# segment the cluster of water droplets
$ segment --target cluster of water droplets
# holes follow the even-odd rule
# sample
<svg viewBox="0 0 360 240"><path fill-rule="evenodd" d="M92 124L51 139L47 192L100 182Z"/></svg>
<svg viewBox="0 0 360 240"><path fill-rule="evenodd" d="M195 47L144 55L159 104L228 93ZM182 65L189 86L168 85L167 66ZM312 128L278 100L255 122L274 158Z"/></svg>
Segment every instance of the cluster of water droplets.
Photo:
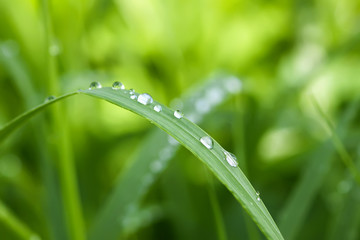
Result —
<svg viewBox="0 0 360 240"><path fill-rule="evenodd" d="M196 112L190 114L189 118L195 122L199 121L204 114L208 113L211 109L222 101L227 91L231 93L236 93L241 90L241 83L236 77L231 77L226 80L223 88L218 87L214 87L207 90L204 96L198 98L195 102L195 108ZM153 105L154 101L152 97L147 93L137 94L133 88L128 91L130 98L145 106L150 105L154 111L160 113L162 110L162 106L158 104ZM238 163L237 159L235 155L227 151L223 150L224 158L230 166L234 167L238 167ZM202 136L199 140L207 149L212 150L214 147L214 142L211 137L207 136ZM125 90L125 86L120 82L117 81L113 83L112 88L114 90ZM176 119L182 119L184 115L181 110L176 110L172 113ZM101 84L98 82L92 82L89 87L89 91L90 90L102 88ZM178 141L173 138L169 135L169 140L170 145L174 146L178 144ZM154 170L158 169L162 169L160 162L154 162L152 168Z"/></svg>

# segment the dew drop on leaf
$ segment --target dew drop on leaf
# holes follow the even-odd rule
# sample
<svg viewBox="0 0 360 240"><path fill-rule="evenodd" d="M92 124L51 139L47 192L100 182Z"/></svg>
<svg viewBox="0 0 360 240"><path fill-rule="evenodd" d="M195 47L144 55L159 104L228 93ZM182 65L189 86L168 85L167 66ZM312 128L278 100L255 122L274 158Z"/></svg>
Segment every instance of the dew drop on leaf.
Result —
<svg viewBox="0 0 360 240"><path fill-rule="evenodd" d="M211 150L212 148L213 150L213 144L214 146L213 139L212 141L211 137L207 136L203 136L205 137L200 138L200 141L206 148Z"/></svg>
<svg viewBox="0 0 360 240"><path fill-rule="evenodd" d="M95 81L96 82L91 82L90 87L89 85L89 90L98 89L102 88L101 84L99 82Z"/></svg>
<svg viewBox="0 0 360 240"><path fill-rule="evenodd" d="M181 119L184 115L180 110L176 110L175 112L174 110L174 116L179 119Z"/></svg>
<svg viewBox="0 0 360 240"><path fill-rule="evenodd" d="M147 105L153 103L153 99L152 98L149 94L145 93L141 94L140 94L137 99L138 102L144 105Z"/></svg>
<svg viewBox="0 0 360 240"><path fill-rule="evenodd" d="M235 167L239 166L238 165L237 159L235 155L229 152L225 151L224 152L226 161L230 164L230 166Z"/></svg>
<svg viewBox="0 0 360 240"><path fill-rule="evenodd" d="M162 109L161 105L155 105L153 109L155 110L153 111L160 112L162 111Z"/></svg>
<svg viewBox="0 0 360 240"><path fill-rule="evenodd" d="M123 85L121 82L117 81L115 81L112 86L112 89L116 90L120 90L121 88L121 90L125 89L124 83Z"/></svg>
<svg viewBox="0 0 360 240"><path fill-rule="evenodd" d="M45 102L53 101L56 97L51 95L52 96L48 96L45 100Z"/></svg>

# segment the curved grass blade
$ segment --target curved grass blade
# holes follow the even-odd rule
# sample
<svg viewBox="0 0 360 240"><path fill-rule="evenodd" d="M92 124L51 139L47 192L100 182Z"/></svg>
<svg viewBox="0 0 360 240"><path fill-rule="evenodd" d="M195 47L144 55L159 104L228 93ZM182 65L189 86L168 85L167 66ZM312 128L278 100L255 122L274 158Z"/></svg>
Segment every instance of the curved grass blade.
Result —
<svg viewBox="0 0 360 240"><path fill-rule="evenodd" d="M256 192L242 171L238 168L231 167L225 160L224 150L215 140L213 150L209 150L202 145L199 140L202 137L207 135L202 129L184 117L180 119L174 117L174 112L168 108L155 101L151 106L155 104L161 105L163 110L159 113L153 110L152 107L143 105L130 98L129 91L117 91L110 88L101 88L103 89L84 90L64 95L46 103L42 104L19 116L0 129L0 141L24 122L44 108L55 102L78 93L83 93L98 98L102 99L131 111L147 119L172 136L201 160L213 171L215 175L233 194L251 216L265 235L270 239L283 239L281 234L271 216L262 202L257 200ZM135 93L136 97L139 94Z"/></svg>
<svg viewBox="0 0 360 240"><path fill-rule="evenodd" d="M12 132L33 116L38 113L46 107L56 102L78 93L79 92L74 92L72 93L66 94L49 101L46 102L37 106L22 114L12 120L6 124L1 128L0 129L0 142L3 140Z"/></svg>
<svg viewBox="0 0 360 240"><path fill-rule="evenodd" d="M178 141L174 143L172 138L167 134L159 129L154 129L143 141L139 153L127 168L120 174L113 190L96 217L89 234L90 239L115 239L123 235L124 227L121 222L126 221L126 218L131 218L131 209L137 208L144 196L149 192L150 188L160 174L164 171L179 148ZM183 113L196 122L201 122L212 109L229 99L233 95L241 92L241 81L235 77L221 74L216 75L195 88L184 94L181 100L183 107ZM205 101L210 98L212 101Z"/></svg>
<svg viewBox="0 0 360 240"><path fill-rule="evenodd" d="M256 192L242 171L237 167L232 167L226 162L223 148L214 140L214 146L212 150L207 149L199 140L202 136L209 136L202 129L184 117L180 119L174 117L174 111L162 105L162 111L159 113L153 110L154 104L161 104L155 101L150 105L143 105L135 100L131 99L129 91L117 91L110 88L100 88L102 89L84 90L80 90L80 92L94 97L102 99L135 113L145 118L172 136L208 166L214 173L217 178L232 192L235 197L242 205L266 236L270 239L283 239L281 234L271 216L262 202L257 200ZM133 94L138 97L137 93Z"/></svg>

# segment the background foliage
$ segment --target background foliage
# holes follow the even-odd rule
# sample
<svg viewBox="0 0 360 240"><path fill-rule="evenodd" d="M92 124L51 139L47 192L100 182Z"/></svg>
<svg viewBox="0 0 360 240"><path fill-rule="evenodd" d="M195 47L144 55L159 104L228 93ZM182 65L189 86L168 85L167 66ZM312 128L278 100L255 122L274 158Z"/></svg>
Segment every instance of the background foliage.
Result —
<svg viewBox="0 0 360 240"><path fill-rule="evenodd" d="M242 168L252 183L261 193L262 198L286 239L358 239L360 223L360 188L342 160L345 155L334 146L332 136L336 134L352 160L359 165L359 128L358 99L360 84L360 2L355 0L257 1L213 0L206 1L118 0L47 1L25 0L0 0L0 125L41 102L49 95L58 95L81 88L87 88L91 81L100 81L103 86L110 86L115 79L123 82L127 88L134 88L139 92L148 92L159 101L177 107L179 102L170 102L197 85L204 85L208 77L218 71L234 74L243 81L243 92L229 100L206 116L200 126L205 129L220 143L238 156ZM154 127L134 114L116 108L108 103L77 96L53 107L0 144L0 225L1 239L23 239L36 233L43 239L84 239L84 232L90 231L98 213L117 183L118 176L125 173L141 150ZM184 149L180 149L140 202L140 210L134 214L133 221L124 225L124 232L117 238L140 239L217 239L216 226L224 225L228 239L263 239L261 235L229 192L208 174L200 162ZM219 223L213 202L210 189L214 187L222 218ZM330 128L321 112L325 112L335 129ZM315 108L312 96L319 102L320 110ZM78 191L79 198L71 194Z"/></svg>

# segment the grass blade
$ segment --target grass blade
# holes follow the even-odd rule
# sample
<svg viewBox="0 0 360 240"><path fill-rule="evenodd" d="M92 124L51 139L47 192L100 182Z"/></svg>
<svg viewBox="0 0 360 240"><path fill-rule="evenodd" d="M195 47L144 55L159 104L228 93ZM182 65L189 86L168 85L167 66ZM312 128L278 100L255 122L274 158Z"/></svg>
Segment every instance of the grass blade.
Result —
<svg viewBox="0 0 360 240"><path fill-rule="evenodd" d="M12 120L6 124L1 128L0 129L0 142L3 140L11 133L15 130L32 117L43 110L43 109L52 104L56 102L71 96L77 94L77 92L73 92L73 93L66 94L56 98L52 100L39 105L20 115Z"/></svg>
<svg viewBox="0 0 360 240"><path fill-rule="evenodd" d="M199 140L203 136L209 135L192 122L185 118L178 119L174 117L174 112L165 106L161 106L163 110L159 113L155 112L151 107L143 105L130 98L129 91L116 91L110 88L103 88L91 90L81 90L80 92L94 97L102 99L133 112L149 120L154 124L172 136L208 166L214 173L217 178L232 192L235 197L242 205L266 236L270 239L283 239L281 234L272 218L262 201L257 201L257 197L256 192L241 170L230 166L224 158L224 150L215 140L213 150L209 150L202 145ZM152 105L161 104L155 101Z"/></svg>
<svg viewBox="0 0 360 240"><path fill-rule="evenodd" d="M97 98L102 99L133 112L147 119L172 136L208 166L213 171L215 175L233 194L256 223L264 234L270 239L283 239L281 234L271 216L262 201L258 201L256 192L246 177L240 169L232 167L226 162L223 148L215 141L213 149L209 150L202 145L199 140L203 136L209 135L192 122L185 118L178 119L173 116L174 112L165 106L161 105L163 110L159 113L155 112L151 107L143 105L130 98L129 91L117 91L110 88L100 88L102 89L84 90L78 92ZM11 132L32 116L52 103L59 100L76 94L77 92L64 95L50 102L42 104L19 116L3 127L0 131L0 140L3 139ZM160 104L155 101L152 105L156 104Z"/></svg>
<svg viewBox="0 0 360 240"><path fill-rule="evenodd" d="M134 205L139 204L149 190L151 185L167 166L180 147L169 142L169 135L158 129L151 132L143 142L142 146L139 153L126 170L121 173L113 190L102 208L101 208L93 226L90 230L90 239L114 239L122 235L123 225L120 224L119 219L123 220L129 217L128 209L132 209ZM206 114L215 107L229 99L232 94L236 94L241 88L230 91L227 86L231 83L240 86L242 81L231 76L221 76L215 76L199 86L185 94L182 100L184 113L197 122L201 122ZM210 104L212 108L207 108L207 111L197 111L196 103L203 102L201 100L210 96L215 96ZM130 187L128 183L132 183Z"/></svg>

